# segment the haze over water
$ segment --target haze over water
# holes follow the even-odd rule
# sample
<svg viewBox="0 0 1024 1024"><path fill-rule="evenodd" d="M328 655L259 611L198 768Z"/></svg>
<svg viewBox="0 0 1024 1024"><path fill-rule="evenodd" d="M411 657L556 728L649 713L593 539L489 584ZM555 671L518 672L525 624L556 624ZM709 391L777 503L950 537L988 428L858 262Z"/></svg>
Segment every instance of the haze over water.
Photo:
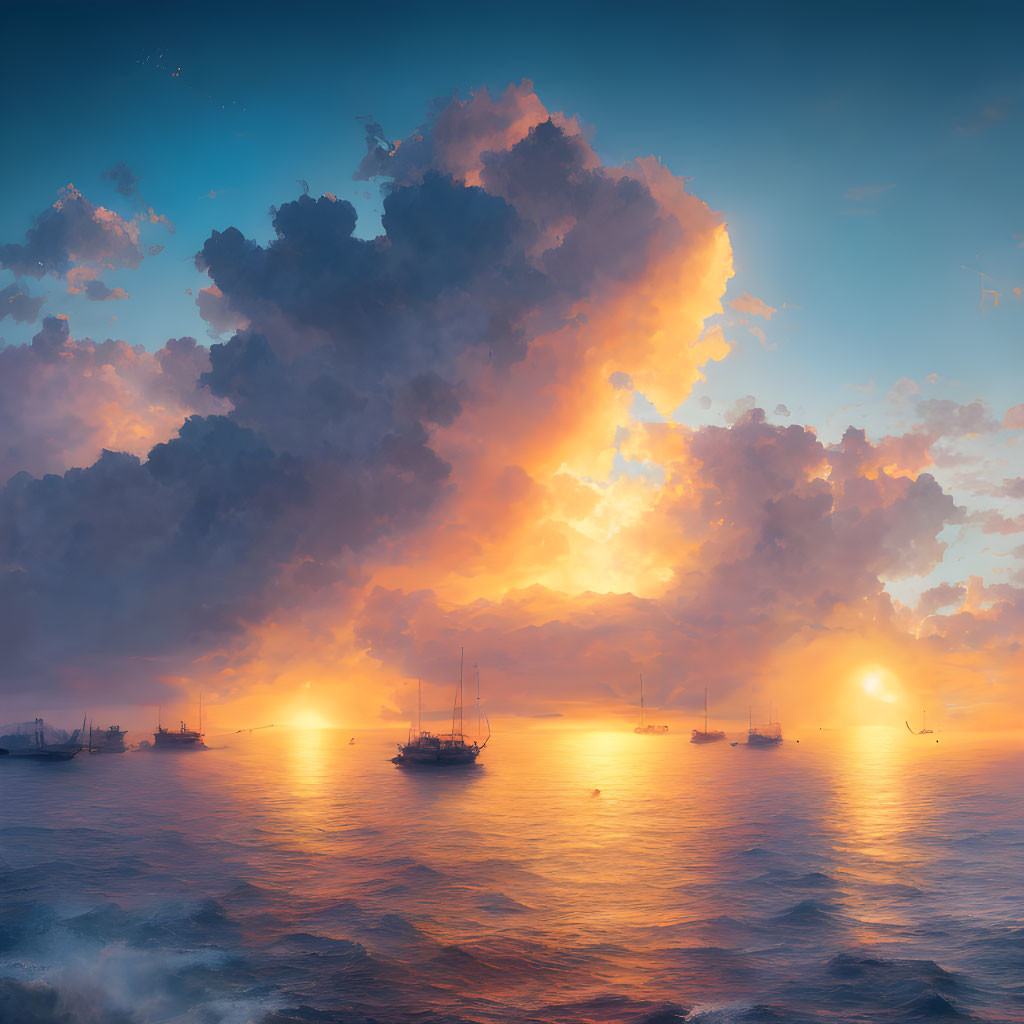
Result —
<svg viewBox="0 0 1024 1024"><path fill-rule="evenodd" d="M476 770L416 774L391 767L395 736L322 730L232 736L222 748L190 755L82 756L64 765L6 764L0 781L0 1020L68 1024L420 1021L650 1022L1024 1020L1024 806L1021 747L1016 737L911 736L894 730L864 728L794 734L778 749L690 745L682 734L538 730L496 734Z"/></svg>

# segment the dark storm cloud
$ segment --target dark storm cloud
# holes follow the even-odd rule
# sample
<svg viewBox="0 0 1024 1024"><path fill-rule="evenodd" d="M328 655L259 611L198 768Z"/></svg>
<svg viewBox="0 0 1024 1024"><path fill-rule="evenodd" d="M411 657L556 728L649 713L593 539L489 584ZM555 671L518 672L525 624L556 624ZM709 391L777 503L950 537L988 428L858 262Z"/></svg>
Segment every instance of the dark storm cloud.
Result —
<svg viewBox="0 0 1024 1024"><path fill-rule="evenodd" d="M223 415L190 417L176 437L136 456L106 452L94 465L39 479L16 474L0 497L0 550L5 564L0 599L9 610L0 656L4 679L19 682L87 674L103 663L107 682L134 673L139 684L168 670L160 659L222 644L276 607L302 600L294 588L339 576L338 565L379 539L416 527L449 489L450 466L432 448L431 430L455 423L474 390L460 368L466 355L500 375L526 356L531 337L562 325L577 302L609 281L619 286L642 274L651 248L681 232L673 216L661 215L645 183L587 167L589 151L548 120L508 141L509 154L487 156L483 185L468 184L447 169L452 162L480 163L473 131L486 129L495 142L536 98L520 90L487 110L473 103L437 114L443 158L390 185L383 202L383 235L368 241L355 236L356 213L350 203L305 195L272 211L275 238L261 246L232 227L211 233L195 260L213 281L209 294L245 328L211 349L200 389L231 408ZM69 190L29 233L24 246L5 246L4 259L37 275L67 273L72 254L124 267L142 259L133 228ZM51 323L33 344L37 356L71 354L66 329ZM120 172L111 179L131 188L132 179Z"/></svg>

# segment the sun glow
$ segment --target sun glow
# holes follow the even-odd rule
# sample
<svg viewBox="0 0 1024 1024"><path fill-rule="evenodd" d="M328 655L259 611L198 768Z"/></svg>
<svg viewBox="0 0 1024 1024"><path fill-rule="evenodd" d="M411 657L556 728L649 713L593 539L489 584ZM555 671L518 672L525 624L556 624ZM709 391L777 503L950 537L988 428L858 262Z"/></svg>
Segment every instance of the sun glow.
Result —
<svg viewBox="0 0 1024 1024"><path fill-rule="evenodd" d="M863 671L861 677L861 686L865 694L884 703L891 704L896 702L896 695L889 689L891 681L889 675L884 669L873 668Z"/></svg>
<svg viewBox="0 0 1024 1024"><path fill-rule="evenodd" d="M319 729L332 728L334 724L318 711L307 709L293 713L291 717L291 725L296 728L301 729Z"/></svg>

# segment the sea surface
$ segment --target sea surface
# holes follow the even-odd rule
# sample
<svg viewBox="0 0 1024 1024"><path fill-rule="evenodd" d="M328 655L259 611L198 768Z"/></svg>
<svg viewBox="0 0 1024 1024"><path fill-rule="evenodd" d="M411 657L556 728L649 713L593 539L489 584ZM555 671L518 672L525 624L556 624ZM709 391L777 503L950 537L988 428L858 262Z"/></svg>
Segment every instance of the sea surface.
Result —
<svg viewBox="0 0 1024 1024"><path fill-rule="evenodd" d="M332 731L271 731L217 739L207 752L80 756L65 764L0 763L0 1024L290 1024L296 1022L455 1024L459 1022L788 1022L1024 1021L1024 757L1019 736L915 736L881 728L796 733L775 749L689 744L686 737L576 730L496 731L477 769L428 774L393 767L394 735Z"/></svg>

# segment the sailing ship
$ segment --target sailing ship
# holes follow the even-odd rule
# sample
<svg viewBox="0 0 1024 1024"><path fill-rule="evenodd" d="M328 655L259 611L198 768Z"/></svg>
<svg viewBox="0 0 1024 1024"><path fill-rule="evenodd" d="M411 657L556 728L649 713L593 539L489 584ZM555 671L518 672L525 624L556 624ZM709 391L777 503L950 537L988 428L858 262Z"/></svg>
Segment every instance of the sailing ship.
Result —
<svg viewBox="0 0 1024 1024"><path fill-rule="evenodd" d="M203 741L204 737L202 730L202 693L200 693L199 704L199 730L189 730L183 720L179 723L179 729L173 730L163 727L158 718L158 725L154 735L154 741L152 749L166 751L197 750L207 749Z"/></svg>
<svg viewBox="0 0 1024 1024"><path fill-rule="evenodd" d="M708 692L705 687L704 702L704 730L692 729L690 743L708 743L725 739L725 735L724 731L708 731L708 719L707 700Z"/></svg>
<svg viewBox="0 0 1024 1024"><path fill-rule="evenodd" d="M110 726L104 731L94 731L90 723L88 745L88 750L92 753L125 753L127 749L124 739L126 732L115 725Z"/></svg>
<svg viewBox="0 0 1024 1024"><path fill-rule="evenodd" d="M644 718L645 710L642 673L640 676L640 724L634 730L635 733L648 735L657 734L665 734L669 732L669 725L657 725L646 723Z"/></svg>
<svg viewBox="0 0 1024 1024"><path fill-rule="evenodd" d="M781 723L772 720L771 711L769 707L769 722L754 727L752 720L752 710L751 708L748 730L748 745L755 746L772 746L782 743Z"/></svg>
<svg viewBox="0 0 1024 1024"><path fill-rule="evenodd" d="M447 734L434 734L421 728L421 688L418 684L417 730L414 736L411 730L406 744L398 744L398 754L391 759L396 766L410 768L465 767L474 766L480 753L490 739L490 730L488 722L488 735L483 743L479 743L481 719L479 669L476 669L478 722L477 741L468 741L464 731L463 706L463 681L464 651L460 648L460 663L459 676L453 707L451 732Z"/></svg>
<svg viewBox="0 0 1024 1024"><path fill-rule="evenodd" d="M927 728L926 717L926 710L922 711L923 719L922 729L916 732L909 726L909 722L905 722L906 726L911 733L915 735L932 735L934 730Z"/></svg>
<svg viewBox="0 0 1024 1024"><path fill-rule="evenodd" d="M41 761L64 761L72 759L83 749L84 719L81 728L75 730L69 735L65 732L46 725L42 718L37 718L31 723L21 723L0 728L0 757Z"/></svg>

